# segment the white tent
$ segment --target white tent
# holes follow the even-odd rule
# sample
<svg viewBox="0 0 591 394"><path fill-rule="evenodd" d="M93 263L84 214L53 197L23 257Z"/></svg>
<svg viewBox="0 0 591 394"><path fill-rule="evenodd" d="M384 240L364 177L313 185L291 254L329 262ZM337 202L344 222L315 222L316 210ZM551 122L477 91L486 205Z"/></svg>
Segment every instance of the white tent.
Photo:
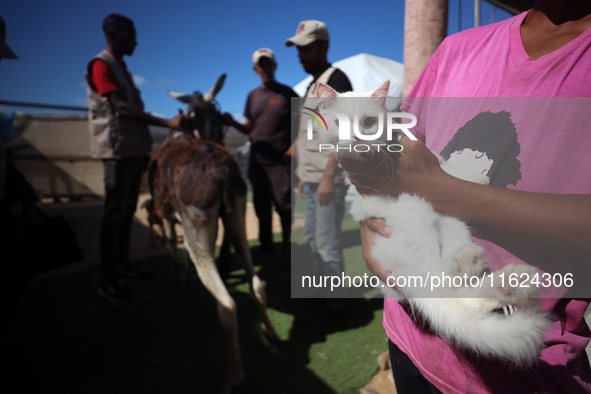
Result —
<svg viewBox="0 0 591 394"><path fill-rule="evenodd" d="M351 82L354 91L361 92L368 91L377 87L387 80L390 80L389 96L397 98L396 103L393 102L388 105L397 106L400 102L403 86L403 64L393 60L368 54L362 53L334 62L332 65L342 70L348 77ZM300 97L304 95L308 86L312 80L312 75L299 82L293 89Z"/></svg>

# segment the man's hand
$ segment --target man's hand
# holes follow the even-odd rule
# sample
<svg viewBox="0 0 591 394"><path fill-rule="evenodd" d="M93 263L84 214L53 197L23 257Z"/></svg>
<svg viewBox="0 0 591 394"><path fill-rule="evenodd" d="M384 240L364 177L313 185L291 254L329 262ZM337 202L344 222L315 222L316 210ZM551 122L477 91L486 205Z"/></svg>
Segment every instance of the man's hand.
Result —
<svg viewBox="0 0 591 394"><path fill-rule="evenodd" d="M126 98L120 90L116 90L105 94L111 106L123 116L133 119L142 123L170 128L171 129L180 129L188 127L188 119L186 116L179 114L171 119L167 119L155 116L129 104Z"/></svg>
<svg viewBox="0 0 591 394"><path fill-rule="evenodd" d="M222 116L223 123L226 125L231 126L236 122L231 114L226 112Z"/></svg>
<svg viewBox="0 0 591 394"><path fill-rule="evenodd" d="M323 176L318 185L317 194L317 199L321 206L327 205L333 202L334 198L334 179L330 176Z"/></svg>
<svg viewBox="0 0 591 394"><path fill-rule="evenodd" d="M340 164L346 172L349 179L356 188L359 193L363 195L375 195L386 194L381 189L387 185L387 180L395 181L397 175L399 154L385 152L384 154L364 153L355 153L344 155L341 157L337 156L338 160Z"/></svg>
<svg viewBox="0 0 591 394"><path fill-rule="evenodd" d="M230 126L234 128L243 134L248 135L251 133L251 120L248 118L242 123L236 121L231 114L226 112L222 116L222 120L225 125Z"/></svg>
<svg viewBox="0 0 591 394"><path fill-rule="evenodd" d="M297 190L298 188L298 195L303 198L304 196L303 190L305 183L306 182L300 179L298 183Z"/></svg>
<svg viewBox="0 0 591 394"><path fill-rule="evenodd" d="M167 127L172 128L170 129L177 130L181 129L185 126L187 126L188 119L184 116L181 114L177 114L176 116L171 119L170 118L167 122Z"/></svg>
<svg viewBox="0 0 591 394"><path fill-rule="evenodd" d="M284 153L284 161L286 164L290 164L292 159L292 146L290 146Z"/></svg>
<svg viewBox="0 0 591 394"><path fill-rule="evenodd" d="M447 175L441 168L437 157L421 141L413 141L404 136L400 143L403 148L402 153L391 153L386 151L382 154L368 154L346 155L340 159L340 163L347 172L351 181L357 188L360 194L365 195L372 194L396 196L403 192L410 194L415 194L428 199L436 182Z"/></svg>
<svg viewBox="0 0 591 394"><path fill-rule="evenodd" d="M362 246L363 257L365 258L367 269L385 283L388 283L388 277L392 275L392 273L381 266L372 256L372 250L375 244L374 241L376 234L388 238L391 236L391 228L387 225L385 220L381 218L371 218L360 223L360 231Z"/></svg>
<svg viewBox="0 0 591 394"><path fill-rule="evenodd" d="M317 199L319 203L323 206L330 204L334 201L334 181L338 166L338 159L336 154L331 154L326 165L321 179L318 185L317 194Z"/></svg>

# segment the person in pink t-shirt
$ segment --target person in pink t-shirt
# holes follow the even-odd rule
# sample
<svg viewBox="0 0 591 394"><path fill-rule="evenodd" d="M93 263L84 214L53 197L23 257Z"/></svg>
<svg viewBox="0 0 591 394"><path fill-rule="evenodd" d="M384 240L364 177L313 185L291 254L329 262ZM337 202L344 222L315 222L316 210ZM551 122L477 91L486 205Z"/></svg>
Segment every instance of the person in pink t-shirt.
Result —
<svg viewBox="0 0 591 394"><path fill-rule="evenodd" d="M534 9L502 22L462 32L447 38L434 54L403 104L402 109L417 116L418 122L412 133L420 140L402 139L404 160L400 160L395 183L378 189L372 179L352 179L360 192L396 195L403 192L424 197L440 213L458 218L469 224L478 237L474 240L485 249L492 271L512 262L530 264L545 272L565 274L570 273L581 289L590 276L586 271L591 261L591 138L587 113L591 99L591 85L587 79L591 69L591 2L585 2L538 1ZM439 337L424 332L395 299L385 299L384 326L389 339L392 363L398 392L502 393L547 392L591 392L591 370L585 350L591 335L584 318L590 297L571 298L548 289L539 295L542 309L551 313L553 322L545 334L545 345L536 364L526 368L511 368L502 362L462 354ZM370 270L384 281L391 273L383 269L370 255L375 236L389 237L391 229L383 219L373 218L361 224L363 255ZM433 152L487 174L492 185L478 185L454 178L443 172Z"/></svg>

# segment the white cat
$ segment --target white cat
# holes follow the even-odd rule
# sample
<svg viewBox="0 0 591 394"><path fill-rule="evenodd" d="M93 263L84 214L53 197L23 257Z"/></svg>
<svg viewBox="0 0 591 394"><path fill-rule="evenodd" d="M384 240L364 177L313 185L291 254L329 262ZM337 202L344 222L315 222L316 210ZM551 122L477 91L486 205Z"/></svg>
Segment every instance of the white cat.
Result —
<svg viewBox="0 0 591 394"><path fill-rule="evenodd" d="M383 217L392 229L390 238L376 236L372 254L382 267L391 272L393 277L408 279L405 287L390 287L381 282L384 294L409 304L412 315L428 321L429 330L446 340L458 349L501 360L517 366L525 366L535 362L543 345L543 332L549 323L547 316L540 311L536 287L522 287L521 282L526 276L533 277L537 271L531 266L510 264L491 274L482 248L473 242L468 226L460 220L438 214L425 199L405 194L396 197L369 196L356 198L350 211L357 222L373 217ZM356 155L346 147L361 144L375 144L379 141L366 141L353 137L340 141L337 116L321 112L330 109L348 114L362 135L375 135L380 123L378 116L386 114L385 101L389 86L387 82L375 90L365 93L350 92L339 94L327 85L319 84L317 90L319 109L328 123L328 131L318 133L325 142L339 147L338 155ZM453 176L477 183L488 184L489 180L485 175L469 173L452 167L439 157L441 168ZM379 164L389 166L390 177L383 182L393 181L396 174L395 163L383 148L378 152L374 151L382 160ZM434 277L475 277L468 281L455 280L451 286L430 289ZM409 282L410 278L419 276L423 282ZM368 97L369 99L339 99L345 97Z"/></svg>

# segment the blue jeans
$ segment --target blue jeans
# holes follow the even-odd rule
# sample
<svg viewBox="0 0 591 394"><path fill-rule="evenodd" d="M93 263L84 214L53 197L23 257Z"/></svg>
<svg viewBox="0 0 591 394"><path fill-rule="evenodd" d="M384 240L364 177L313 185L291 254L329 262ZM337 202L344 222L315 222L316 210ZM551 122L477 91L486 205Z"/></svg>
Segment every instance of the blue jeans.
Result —
<svg viewBox="0 0 591 394"><path fill-rule="evenodd" d="M334 201L327 205L320 205L317 199L318 183L305 183L303 190L305 205L305 224L304 231L309 243L312 252L318 254L324 264L324 275L336 276L340 276L344 270L343 250L341 239L341 226L345 211L345 196L349 185L337 184L334 185ZM332 309L342 309L341 304L345 301L327 300L327 306Z"/></svg>

